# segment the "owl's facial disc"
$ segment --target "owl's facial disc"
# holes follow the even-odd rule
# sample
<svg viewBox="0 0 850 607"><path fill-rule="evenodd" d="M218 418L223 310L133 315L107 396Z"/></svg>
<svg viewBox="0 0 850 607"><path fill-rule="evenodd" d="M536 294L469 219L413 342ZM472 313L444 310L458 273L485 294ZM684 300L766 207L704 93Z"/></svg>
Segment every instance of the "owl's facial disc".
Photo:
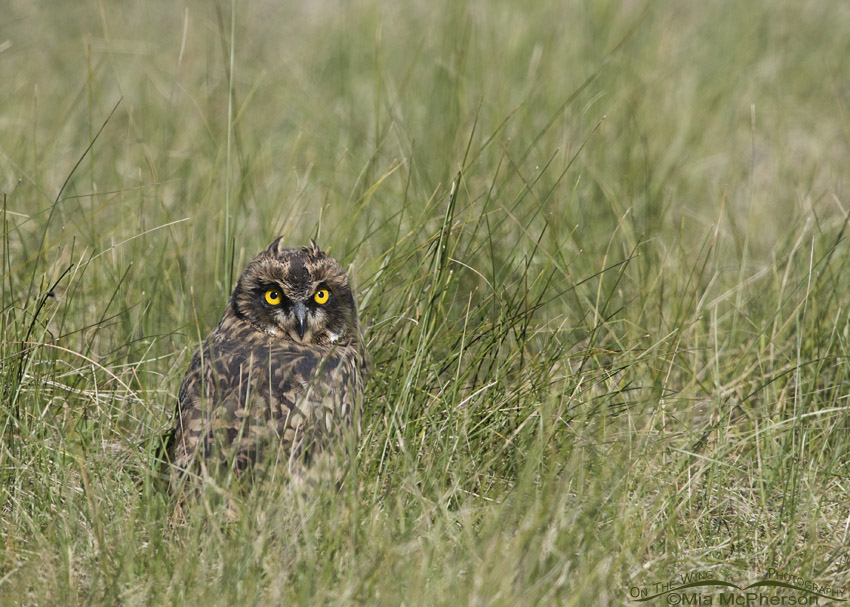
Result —
<svg viewBox="0 0 850 607"><path fill-rule="evenodd" d="M344 272L337 262L316 247L288 248L280 246L280 241L276 242L249 263L240 278L232 296L232 304L237 315L261 331L280 340L321 346L348 345L357 339L358 326L357 313L350 285Z"/></svg>
<svg viewBox="0 0 850 607"><path fill-rule="evenodd" d="M336 303L328 289L317 289L315 293L305 298L302 294L294 294L282 287L268 286L263 290L262 302L267 314L261 324L267 333L280 337L285 337L299 343L331 344L337 341L344 330L344 322L331 320L335 315L331 309L335 309Z"/></svg>

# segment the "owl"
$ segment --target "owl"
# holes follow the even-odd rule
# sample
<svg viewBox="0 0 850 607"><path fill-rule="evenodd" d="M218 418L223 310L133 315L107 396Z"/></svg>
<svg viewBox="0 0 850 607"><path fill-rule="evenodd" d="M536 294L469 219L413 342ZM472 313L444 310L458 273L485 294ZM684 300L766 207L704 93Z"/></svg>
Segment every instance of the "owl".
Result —
<svg viewBox="0 0 850 607"><path fill-rule="evenodd" d="M249 263L239 278L220 321L193 356L179 392L171 444L172 486L192 470L233 470L238 477L274 466L292 476L301 473L315 456L349 427L359 434L359 415L369 363L364 350L352 287L341 265L311 241L309 247L287 248L279 237Z"/></svg>

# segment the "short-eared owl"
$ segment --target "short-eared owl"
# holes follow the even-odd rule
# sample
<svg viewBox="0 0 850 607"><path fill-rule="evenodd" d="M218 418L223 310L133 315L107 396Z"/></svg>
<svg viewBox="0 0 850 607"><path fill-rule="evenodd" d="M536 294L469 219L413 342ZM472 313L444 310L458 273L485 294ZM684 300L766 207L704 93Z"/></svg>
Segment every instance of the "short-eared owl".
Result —
<svg viewBox="0 0 850 607"><path fill-rule="evenodd" d="M206 467L232 466L236 474L273 465L290 472L300 467L326 445L328 436L336 436L353 423L357 430L367 364L362 348L358 316L350 283L340 264L318 248L313 240L310 247L286 248L279 237L247 265L234 289L221 320L194 355L179 392L175 425L171 449L171 462L181 471L190 470L196 464Z"/></svg>

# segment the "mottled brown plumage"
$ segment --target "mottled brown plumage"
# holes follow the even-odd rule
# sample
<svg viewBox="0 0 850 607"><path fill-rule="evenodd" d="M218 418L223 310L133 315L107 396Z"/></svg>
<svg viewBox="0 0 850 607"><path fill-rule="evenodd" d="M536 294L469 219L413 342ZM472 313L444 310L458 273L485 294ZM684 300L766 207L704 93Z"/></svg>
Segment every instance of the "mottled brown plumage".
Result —
<svg viewBox="0 0 850 607"><path fill-rule="evenodd" d="M230 466L239 474L273 465L292 474L326 445L329 436L337 436L353 422L357 431L366 367L365 353L361 349L359 323L352 290L341 265L311 242L311 247L285 248L280 237L248 264L238 281L221 320L194 355L179 392L171 459L178 472L173 481L195 466L211 467Z"/></svg>

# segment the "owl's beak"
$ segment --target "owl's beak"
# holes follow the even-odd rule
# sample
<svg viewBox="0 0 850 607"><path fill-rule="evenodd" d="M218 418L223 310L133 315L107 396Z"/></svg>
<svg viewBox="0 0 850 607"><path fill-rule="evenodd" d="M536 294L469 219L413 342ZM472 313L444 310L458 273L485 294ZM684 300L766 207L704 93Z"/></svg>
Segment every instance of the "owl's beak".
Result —
<svg viewBox="0 0 850 607"><path fill-rule="evenodd" d="M302 340L306 331L306 319L307 311L306 307L303 302L298 302L294 304L294 312L298 323L297 328L300 339L301 338Z"/></svg>

